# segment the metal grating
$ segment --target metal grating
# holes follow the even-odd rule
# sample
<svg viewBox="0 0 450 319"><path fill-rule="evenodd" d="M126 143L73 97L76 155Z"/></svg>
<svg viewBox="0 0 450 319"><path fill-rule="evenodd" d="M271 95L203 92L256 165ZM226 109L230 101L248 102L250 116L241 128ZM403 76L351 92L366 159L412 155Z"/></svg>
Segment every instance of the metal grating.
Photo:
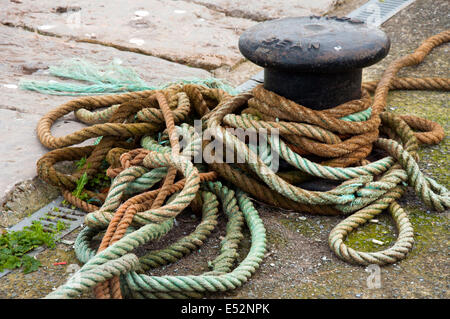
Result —
<svg viewBox="0 0 450 319"><path fill-rule="evenodd" d="M58 239L63 237L79 227L84 222L85 213L81 211L68 208L61 205L63 198L61 196L50 203L13 226L7 229L7 231L20 231L26 226L30 226L33 221L40 221L44 228L44 230L50 231L51 224L56 226L57 222L61 221L65 223L66 227L57 237ZM33 257L45 249L43 247L39 247L27 254ZM8 269L0 273L0 278L12 271Z"/></svg>
<svg viewBox="0 0 450 319"><path fill-rule="evenodd" d="M416 0L371 0L359 8L353 11L346 16L353 19L357 19L363 21L369 25L372 25L377 27L389 19L393 16L398 12L414 2Z"/></svg>
<svg viewBox="0 0 450 319"><path fill-rule="evenodd" d="M241 92L249 91L256 87L258 85L264 83L264 71L260 71L260 72L256 74L249 80L240 85L241 86L236 87L236 91L237 90Z"/></svg>

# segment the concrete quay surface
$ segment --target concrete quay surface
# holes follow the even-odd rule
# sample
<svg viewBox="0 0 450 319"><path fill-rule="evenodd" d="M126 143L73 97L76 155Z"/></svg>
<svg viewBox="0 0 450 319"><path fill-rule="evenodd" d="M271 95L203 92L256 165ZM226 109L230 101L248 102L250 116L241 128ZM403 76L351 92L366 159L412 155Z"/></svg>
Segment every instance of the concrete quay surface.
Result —
<svg viewBox="0 0 450 319"><path fill-rule="evenodd" d="M75 97L47 95L19 89L19 80L58 80L48 74L48 67L69 58L81 57L101 65L119 58L126 67L134 68L148 84L157 85L179 79L217 77L237 86L262 69L247 61L240 55L237 45L240 33L260 21L287 16L316 14L345 15L367 1L362 0L280 1L248 1L244 7L237 1L185 0L115 1L107 5L98 1L0 0L0 154L0 227L7 227L44 205L58 194L57 190L36 179L36 161L48 151L39 142L35 133L36 125L42 114ZM368 275L364 268L342 262L330 251L327 241L329 232L343 217L322 217L284 211L263 205L256 204L268 232L268 253L256 274L241 288L228 293L212 294L208 298L448 298L449 273L448 254L449 241L448 212L439 215L425 207L410 190L400 203L410 214L416 235L414 248L405 260L381 269L381 289L368 289L366 282ZM390 54L379 63L364 70L364 80L378 79L388 64L397 58L411 52L426 38L450 27L448 2L444 0L432 1L418 0L380 26L391 38ZM70 245L59 244L55 250L47 249L38 256L43 265L38 271L25 275L17 270L0 279L0 298L41 298L68 279L65 266L53 266L56 261L78 262ZM438 122L449 132L449 93L413 91L390 92L388 106L392 112L417 114ZM198 253L154 273L199 274L207 270L207 262L213 256L223 230L215 230ZM420 165L422 170L448 188L449 138L439 145L422 149ZM420 66L402 70L400 76L449 76L448 43L433 51ZM385 248L395 240L395 228L388 214L381 214L378 225L370 225L355 234L355 246L363 249L368 248L363 244L381 233L386 245L372 248ZM71 115L56 123L52 132L58 137L83 127ZM193 227L197 221L186 221L186 227ZM74 231L65 238L74 239L78 232Z"/></svg>

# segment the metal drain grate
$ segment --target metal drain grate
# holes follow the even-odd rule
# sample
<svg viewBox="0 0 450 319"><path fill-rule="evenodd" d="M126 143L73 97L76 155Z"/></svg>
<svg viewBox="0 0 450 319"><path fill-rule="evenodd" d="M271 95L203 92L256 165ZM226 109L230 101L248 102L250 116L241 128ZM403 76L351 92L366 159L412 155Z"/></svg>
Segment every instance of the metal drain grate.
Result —
<svg viewBox="0 0 450 319"><path fill-rule="evenodd" d="M256 74L249 80L245 82L236 88L239 92L243 92L252 90L254 88L258 85L264 83L264 71L260 71L260 72Z"/></svg>
<svg viewBox="0 0 450 319"><path fill-rule="evenodd" d="M57 239L61 238L79 227L83 222L86 214L80 210L76 210L65 207L62 207L61 202L64 200L61 196L15 225L7 229L7 231L20 231L26 226L30 226L33 221L40 221L46 231L50 231L52 226L50 225L56 226L58 221L65 222L66 228L58 234ZM40 247L27 254L33 256L44 250L44 247ZM0 278L12 271L10 270L6 270L0 273Z"/></svg>
<svg viewBox="0 0 450 319"><path fill-rule="evenodd" d="M360 20L370 25L379 26L401 10L416 1L414 0L370 0L364 5L348 14L347 17Z"/></svg>

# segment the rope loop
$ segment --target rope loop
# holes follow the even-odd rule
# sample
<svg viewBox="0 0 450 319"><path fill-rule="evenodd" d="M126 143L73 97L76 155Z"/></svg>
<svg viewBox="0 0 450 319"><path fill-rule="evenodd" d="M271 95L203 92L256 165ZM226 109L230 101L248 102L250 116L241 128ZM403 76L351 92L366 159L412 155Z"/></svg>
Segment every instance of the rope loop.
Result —
<svg viewBox="0 0 450 319"><path fill-rule="evenodd" d="M87 212L85 224L75 243L75 251L79 260L85 264L68 282L49 294L46 298L75 298L92 288L97 298L200 298L205 294L235 289L245 284L261 264L266 250L266 230L249 196L271 205L300 212L324 215L347 215L329 234L329 248L344 261L360 265L394 263L406 257L414 245L413 229L407 213L397 203L409 185L425 204L438 212L450 208L450 192L420 171L418 151L420 144L437 145L445 136L444 129L437 123L411 115L398 115L386 111L388 91L399 89L450 90L450 80L438 78L397 78L397 72L404 67L419 64L433 48L450 40L450 31L445 31L428 39L414 52L391 63L379 81L363 83L361 98L323 111L312 110L258 86L251 91L232 96L222 90L195 84L176 84L160 90L152 90L105 96L85 97L68 102L46 114L38 123L37 134L42 144L51 150L37 162L38 175L45 181L60 188L66 200ZM200 275L172 276L151 276L146 273L151 269L176 262L199 249L216 227L221 213L227 218L226 234L220 245L218 256L209 263L210 270ZM358 251L346 245L346 239L351 232L364 225L387 209L397 226L398 237L391 247L375 252ZM188 209L201 215L201 220L192 232L160 249L147 251L139 256L136 249L165 236L177 225L177 217ZM80 121L90 126L61 137L51 135L51 128L55 121L73 111ZM79 194L80 179L94 179L99 174L105 174L112 180L102 192L87 185ZM80 160L79 168L69 175L58 170L58 162ZM251 247L246 256L240 256L239 246L244 238L244 226L250 230ZM265 143L251 144L250 133L262 134ZM93 237L106 229L99 247L92 247ZM98 138L95 145L81 147L76 145L94 137ZM311 190L311 183L323 181L323 190ZM232 151L232 164L224 155ZM206 132L212 137L214 143L207 143ZM201 120L201 133L197 128L195 120ZM249 134L242 137L235 133L240 130ZM207 160L208 149L213 156L213 160Z"/></svg>

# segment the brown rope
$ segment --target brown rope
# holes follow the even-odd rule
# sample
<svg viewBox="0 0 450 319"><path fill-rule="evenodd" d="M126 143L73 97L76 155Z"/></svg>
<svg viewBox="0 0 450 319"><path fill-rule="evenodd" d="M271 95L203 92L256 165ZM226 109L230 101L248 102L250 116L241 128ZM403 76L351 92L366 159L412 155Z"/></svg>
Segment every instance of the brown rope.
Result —
<svg viewBox="0 0 450 319"><path fill-rule="evenodd" d="M394 137L398 135L387 126L380 126L389 90L402 89L450 90L450 79L432 78L397 78L396 74L402 68L420 63L432 48L450 40L450 31L446 31L428 39L413 53L395 61L388 67L380 80L364 83L361 99L347 102L333 108L321 111L312 110L258 86L252 91L231 98L226 92L216 89L210 89L197 85L174 85L164 90L136 92L116 95L81 98L67 103L48 113L38 122L37 135L44 146L54 149L43 156L37 163L38 175L44 180L59 187L67 201L87 212L97 211L99 207L75 197L71 192L76 186L78 179L85 173L90 177L98 173L105 158L110 165L107 171L108 177L115 178L128 167L141 165L150 151L137 147L141 137L166 130L173 153L179 153L180 147L175 133L175 124L188 120L192 116L202 119L206 124L215 123L224 127L236 126L247 123L267 128L278 128L282 139L288 143L289 148L297 154L319 157L322 165L345 167L370 163L367 159L381 131ZM327 205L302 204L287 198L269 187L255 174L243 164L234 166L224 163L210 163L211 172L199 174L201 181L211 181L220 176L261 201L278 207L315 214L342 214L338 209ZM177 170L171 167L159 188L142 193L125 200L114 213L97 252L102 251L122 238L137 213L161 207L168 197L184 187L185 179L176 181ZM54 137L51 133L51 126L63 116L73 111L85 110L86 112L116 105L110 117L104 121L92 120L93 125L62 137ZM445 135L443 128L437 123L410 115L399 116L410 127L416 131L414 135L422 144L438 144ZM119 278L114 277L95 286L96 298L121 298ZM58 162L79 160L86 157L86 165L72 174L63 174L55 167ZM340 118L365 110L372 108L370 118L361 122L344 121ZM281 172L277 176L291 183L301 182L307 178L304 174ZM100 135L102 139L96 146L78 147L71 146ZM86 194L103 202L106 195L85 190ZM193 200L192 205L199 205Z"/></svg>
<svg viewBox="0 0 450 319"><path fill-rule="evenodd" d="M250 93L243 93L233 98L223 105L211 112L208 118L210 123L218 123L224 127L233 126L238 120L245 121L238 115L231 115L237 110L244 108L243 114L252 114L257 116L261 119L251 123L254 128L257 123L263 127L272 127L280 129L280 137L285 139L292 150L302 155L312 154L322 157L322 165L346 167L366 162L366 158L371 151L373 142L378 138L381 120L380 115L386 107L387 96L390 89L449 90L450 80L443 78L399 78L395 76L401 68L421 63L427 54L435 47L450 41L450 29L431 37L426 40L411 54L401 58L389 65L380 81L363 83L363 92L361 100L350 101L331 109L320 111L313 110L266 90L260 84ZM246 176L239 171L225 163L214 163L209 166L226 179L265 203L285 208L320 214L337 214L332 207L312 205L299 205L290 201L273 190L261 185L262 181L258 178ZM401 117L412 128L419 131L414 134L421 143L428 144L435 144L440 142L445 135L442 126L431 121L410 115ZM299 130L298 126L306 124L327 131L330 136L348 137L341 141L330 144L323 140L319 141L311 136L295 136ZM351 122L338 119L344 116L367 109L370 105L372 109L370 118L362 122ZM292 127L290 132L283 131L289 123ZM374 92L373 102L369 96L369 92Z"/></svg>

